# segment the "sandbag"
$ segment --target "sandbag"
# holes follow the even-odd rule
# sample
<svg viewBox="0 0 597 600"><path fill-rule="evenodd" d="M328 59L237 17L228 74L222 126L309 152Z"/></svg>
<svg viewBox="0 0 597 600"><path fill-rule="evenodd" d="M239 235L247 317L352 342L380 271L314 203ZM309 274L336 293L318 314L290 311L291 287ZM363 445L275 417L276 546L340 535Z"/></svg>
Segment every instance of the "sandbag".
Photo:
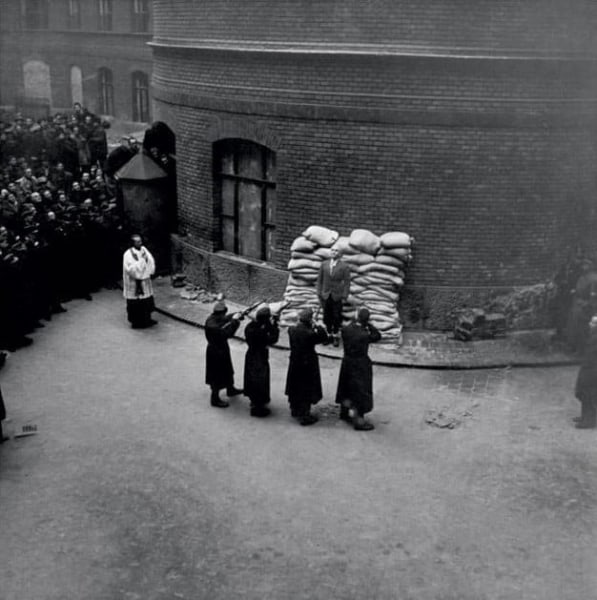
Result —
<svg viewBox="0 0 597 600"><path fill-rule="evenodd" d="M368 254L375 255L381 247L380 238L370 231L362 229L356 229L351 232L349 239L350 246L361 251Z"/></svg>
<svg viewBox="0 0 597 600"><path fill-rule="evenodd" d="M344 236L340 236L333 245L332 248L338 249L340 253L344 255L348 255L358 253L359 251L350 246L349 237Z"/></svg>
<svg viewBox="0 0 597 600"><path fill-rule="evenodd" d="M398 257L387 254L382 254L383 247L378 254L374 258L375 262L379 264L383 264L393 266L400 268L405 268L405 261Z"/></svg>
<svg viewBox="0 0 597 600"><path fill-rule="evenodd" d="M311 252L318 246L314 242L309 240L302 235L294 240L290 248L291 252L295 251L304 252Z"/></svg>
<svg viewBox="0 0 597 600"><path fill-rule="evenodd" d="M410 248L384 248L382 247L377 255L383 255L392 256L400 259L406 261L410 260L412 254Z"/></svg>
<svg viewBox="0 0 597 600"><path fill-rule="evenodd" d="M362 274L387 273L393 275L398 275L399 270L396 267L375 262L372 262L367 264L362 265L357 268L357 272Z"/></svg>
<svg viewBox="0 0 597 600"><path fill-rule="evenodd" d="M331 256L331 249L326 247L320 247L315 250L313 254L319 259L321 260L325 260L330 258Z"/></svg>
<svg viewBox="0 0 597 600"><path fill-rule="evenodd" d="M381 245L385 248L410 248L411 244L411 237L406 233L396 231L392 232L386 232L380 236L380 241Z"/></svg>
<svg viewBox="0 0 597 600"><path fill-rule="evenodd" d="M360 252L352 255L348 255L342 259L350 265L354 265L358 266L365 265L373 263L375 259L372 255Z"/></svg>
<svg viewBox="0 0 597 600"><path fill-rule="evenodd" d="M308 280L303 278L295 277L293 275L292 281L290 281L287 287L293 286L298 287L303 287L307 286L309 287L313 287L313 284L311 280Z"/></svg>
<svg viewBox="0 0 597 600"><path fill-rule="evenodd" d="M291 258L288 264L288 270L292 271L310 269L308 270L313 270L316 272L319 270L320 266L318 261L307 259L295 259Z"/></svg>
<svg viewBox="0 0 597 600"><path fill-rule="evenodd" d="M315 262L321 263L323 260L323 258L314 252L309 252L291 251L291 259L300 259L311 260ZM390 258L389 256L385 258ZM396 258L392 260L397 260Z"/></svg>
<svg viewBox="0 0 597 600"><path fill-rule="evenodd" d="M302 235L310 241L320 246L326 247L330 247L338 240L339 236L338 232L332 230L325 227L314 225L312 225L305 230Z"/></svg>

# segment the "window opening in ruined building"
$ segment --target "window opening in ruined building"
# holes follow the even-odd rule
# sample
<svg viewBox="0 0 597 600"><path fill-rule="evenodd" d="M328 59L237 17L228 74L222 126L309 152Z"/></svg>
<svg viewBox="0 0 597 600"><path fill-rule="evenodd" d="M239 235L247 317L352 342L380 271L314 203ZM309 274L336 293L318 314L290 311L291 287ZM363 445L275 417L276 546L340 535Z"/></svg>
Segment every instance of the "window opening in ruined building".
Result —
<svg viewBox="0 0 597 600"><path fill-rule="evenodd" d="M132 76L133 119L133 121L147 122L150 120L149 113L149 82L147 74L140 72L134 72Z"/></svg>
<svg viewBox="0 0 597 600"><path fill-rule="evenodd" d="M81 9L80 0L68 0L68 29L81 29Z"/></svg>
<svg viewBox="0 0 597 600"><path fill-rule="evenodd" d="M149 32L149 0L132 0L132 31L138 33Z"/></svg>
<svg viewBox="0 0 597 600"><path fill-rule="evenodd" d="M101 31L112 31L113 13L113 0L98 0L98 29Z"/></svg>
<svg viewBox="0 0 597 600"><path fill-rule="evenodd" d="M49 25L49 11L48 0L26 0L24 6L24 13L25 27L29 29L48 29Z"/></svg>
<svg viewBox="0 0 597 600"><path fill-rule="evenodd" d="M235 139L218 142L213 146L214 162L214 187L216 207L219 214L220 228L219 249L250 258L267 261L272 259L274 239L276 196L275 153L264 146L245 140Z"/></svg>
<svg viewBox="0 0 597 600"><path fill-rule="evenodd" d="M99 99L99 110L100 114L110 115L114 115L114 92L112 71L107 68L100 68L98 71Z"/></svg>

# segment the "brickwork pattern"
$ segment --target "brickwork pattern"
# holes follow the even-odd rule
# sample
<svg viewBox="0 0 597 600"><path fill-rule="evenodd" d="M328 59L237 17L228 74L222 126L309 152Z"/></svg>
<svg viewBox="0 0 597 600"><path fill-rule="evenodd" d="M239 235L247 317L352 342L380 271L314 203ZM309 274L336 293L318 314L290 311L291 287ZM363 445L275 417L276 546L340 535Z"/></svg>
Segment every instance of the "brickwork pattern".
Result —
<svg viewBox="0 0 597 600"><path fill-rule="evenodd" d="M594 51L596 42L594 32L597 26L597 8L592 0L577 0L572 4L566 0L524 0L502 0L498 2L491 0L453 0L449 2L441 0L328 0L321 2L306 0L240 0L223 2L219 0L154 0L154 16L156 37L169 38L289 41L336 43L399 43L419 46L531 50L574 52Z"/></svg>

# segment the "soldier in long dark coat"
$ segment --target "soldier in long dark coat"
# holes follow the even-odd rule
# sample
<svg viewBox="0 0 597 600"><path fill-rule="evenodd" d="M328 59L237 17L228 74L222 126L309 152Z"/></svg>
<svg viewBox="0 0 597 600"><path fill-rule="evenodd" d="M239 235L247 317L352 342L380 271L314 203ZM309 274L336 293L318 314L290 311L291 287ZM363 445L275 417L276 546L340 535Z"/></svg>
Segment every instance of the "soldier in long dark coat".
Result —
<svg viewBox="0 0 597 600"><path fill-rule="evenodd" d="M575 390L575 394L581 403L581 417L576 420L576 428L583 429L588 429L595 428L597 424L597 315L594 315L589 322L590 333L586 344L584 357L577 378Z"/></svg>
<svg viewBox="0 0 597 600"><path fill-rule="evenodd" d="M234 386L234 371L229 348L228 339L233 336L240 324L241 318L238 314L227 315L227 308L224 302L218 301L214 306L212 314L207 319L205 325L205 333L207 341L206 358L206 384L211 387L211 406L225 408L230 404L219 397L219 390L225 388L229 397L243 393Z"/></svg>
<svg viewBox="0 0 597 600"><path fill-rule="evenodd" d="M251 401L250 415L256 417L267 417L271 412L267 406L270 402L270 383L269 346L275 344L279 338L279 328L277 324L277 317L272 317L269 306L264 306L257 311L255 320L248 324L245 329L245 336L248 348L245 356L244 375L244 393Z"/></svg>
<svg viewBox="0 0 597 600"><path fill-rule="evenodd" d="M4 403L1 388L0 390L0 444L7 440L8 438L3 436L2 422L6 417L6 412Z"/></svg>
<svg viewBox="0 0 597 600"><path fill-rule="evenodd" d="M318 357L315 351L315 345L326 342L328 338L326 330L322 327L313 323L313 313L311 309L303 309L299 315L299 323L289 329L290 355L285 392L288 397L292 416L297 419L301 425L305 426L313 424L319 419L310 413L311 405L320 401L322 397L322 389Z"/></svg>
<svg viewBox="0 0 597 600"><path fill-rule="evenodd" d="M364 415L373 409L372 363L368 355L368 345L381 340L381 334L369 321L370 311L364 307L357 310L356 319L348 325L342 328L342 336L344 352L340 370L336 399L336 403L340 404L340 418L348 422L352 422L355 430L374 430L373 424L365 420ZM355 416L351 419L350 414L351 408Z"/></svg>

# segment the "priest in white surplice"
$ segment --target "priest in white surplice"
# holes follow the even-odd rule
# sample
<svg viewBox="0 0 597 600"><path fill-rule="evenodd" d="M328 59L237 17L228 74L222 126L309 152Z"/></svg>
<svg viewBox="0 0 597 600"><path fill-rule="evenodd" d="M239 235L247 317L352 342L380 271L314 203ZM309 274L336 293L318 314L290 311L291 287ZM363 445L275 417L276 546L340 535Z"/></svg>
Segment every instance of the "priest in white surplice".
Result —
<svg viewBox="0 0 597 600"><path fill-rule="evenodd" d="M131 240L133 245L123 254L123 294L127 304L127 317L133 328L146 328L158 323L150 317L154 308L153 291L151 277L155 271L155 260L147 248L143 246L141 235L132 235Z"/></svg>

